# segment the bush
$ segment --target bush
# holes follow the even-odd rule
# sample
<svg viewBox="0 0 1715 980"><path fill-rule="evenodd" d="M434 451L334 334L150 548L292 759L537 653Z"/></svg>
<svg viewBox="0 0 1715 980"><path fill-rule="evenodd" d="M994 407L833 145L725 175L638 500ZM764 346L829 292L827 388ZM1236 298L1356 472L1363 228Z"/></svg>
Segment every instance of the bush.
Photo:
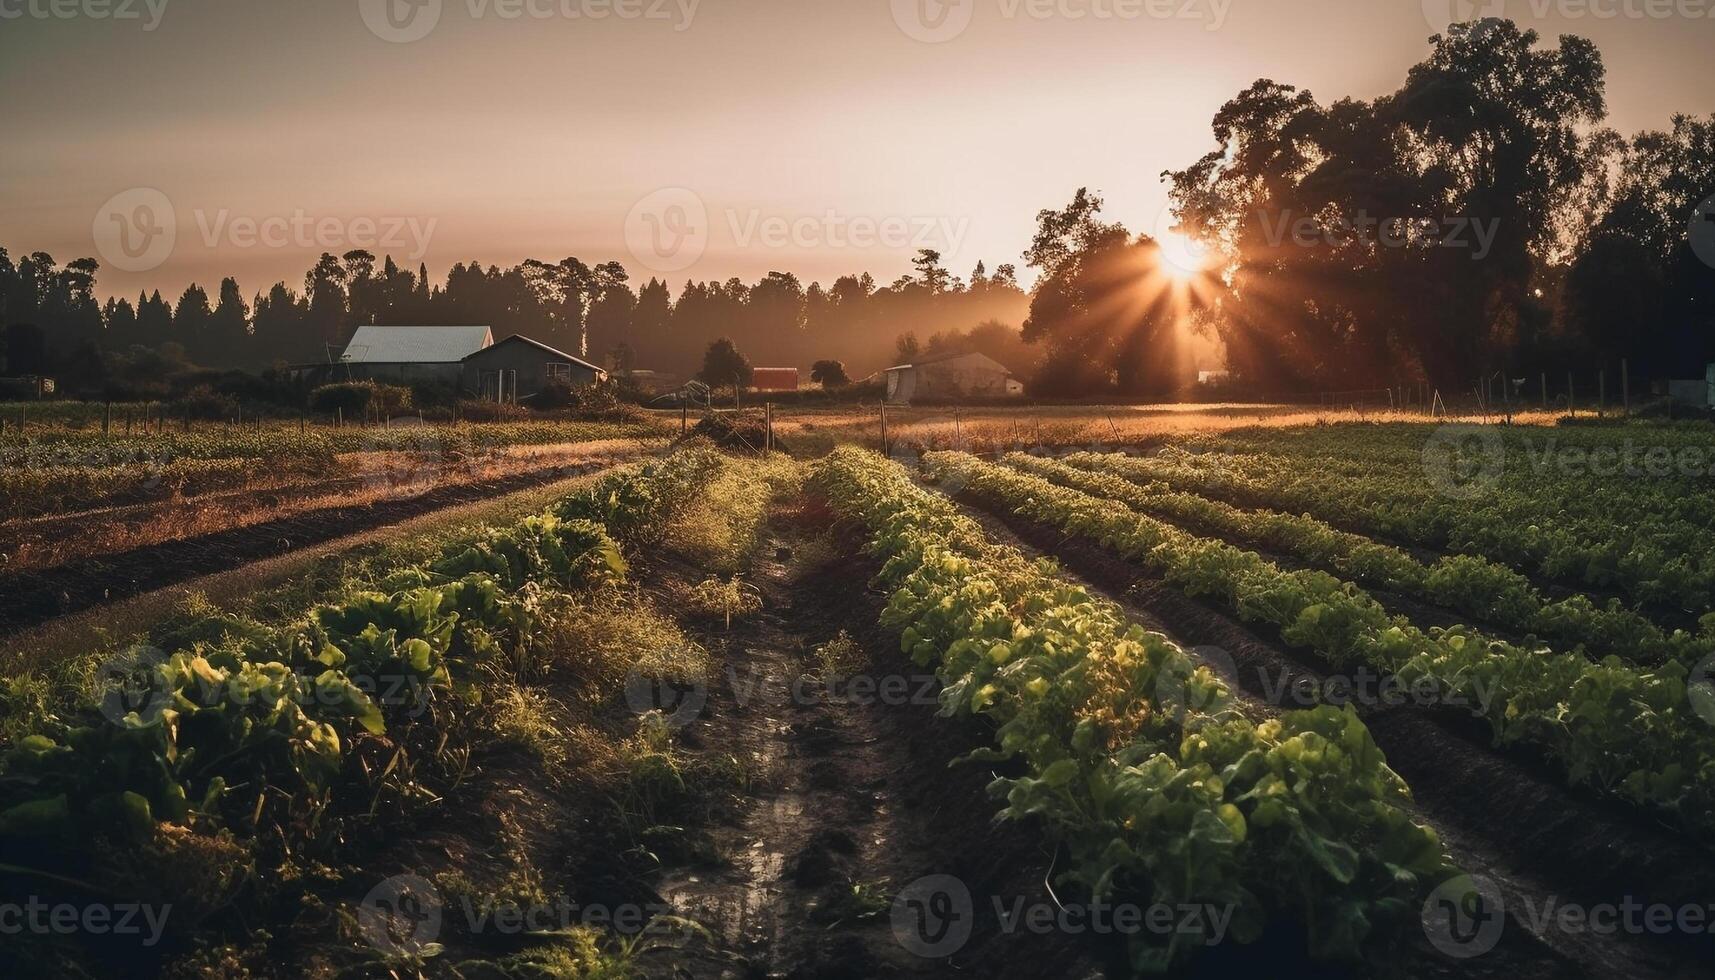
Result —
<svg viewBox="0 0 1715 980"><path fill-rule="evenodd" d="M310 395L310 406L313 411L331 414L342 411L347 419L359 417L367 410L379 415L402 414L413 406L411 389L368 381L324 385L313 390Z"/></svg>
<svg viewBox="0 0 1715 980"><path fill-rule="evenodd" d="M194 386L172 402L169 414L179 417L189 414L193 419L223 421L237 418L241 414L238 400L230 395L217 392L207 384Z"/></svg>
<svg viewBox="0 0 1715 980"><path fill-rule="evenodd" d="M622 401L619 390L614 384L604 383L574 385L562 380L554 380L547 383L542 390L530 398L529 404L532 408L545 411L568 410L574 419L589 421L627 421L640 417L640 412L633 406Z"/></svg>
<svg viewBox="0 0 1715 980"><path fill-rule="evenodd" d="M533 414L527 409L509 404L482 400L464 399L457 402L457 415L460 420L472 422L501 422L530 420Z"/></svg>

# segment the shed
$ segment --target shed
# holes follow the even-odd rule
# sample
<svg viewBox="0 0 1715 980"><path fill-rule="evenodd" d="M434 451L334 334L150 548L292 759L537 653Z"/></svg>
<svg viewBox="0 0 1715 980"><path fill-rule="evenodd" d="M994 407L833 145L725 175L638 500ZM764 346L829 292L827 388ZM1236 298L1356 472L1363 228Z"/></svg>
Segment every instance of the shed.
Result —
<svg viewBox="0 0 1715 980"><path fill-rule="evenodd" d="M1004 365L982 353L971 352L937 355L886 369L888 402L907 403L917 398L1004 397L1023 394L1023 386Z"/></svg>
<svg viewBox="0 0 1715 980"><path fill-rule="evenodd" d="M441 381L456 385L461 377L463 358L494 344L489 326L391 326L363 325L358 328L342 354L340 364L350 378L402 383L421 381Z"/></svg>
<svg viewBox="0 0 1715 980"><path fill-rule="evenodd" d="M557 380L576 385L591 384L608 379L608 372L582 359L522 335L513 335L463 358L463 388L486 400L522 401L537 395L550 381Z"/></svg>
<svg viewBox="0 0 1715 980"><path fill-rule="evenodd" d="M762 368L753 368L751 386L758 392L776 392L797 391L800 385L799 368Z"/></svg>

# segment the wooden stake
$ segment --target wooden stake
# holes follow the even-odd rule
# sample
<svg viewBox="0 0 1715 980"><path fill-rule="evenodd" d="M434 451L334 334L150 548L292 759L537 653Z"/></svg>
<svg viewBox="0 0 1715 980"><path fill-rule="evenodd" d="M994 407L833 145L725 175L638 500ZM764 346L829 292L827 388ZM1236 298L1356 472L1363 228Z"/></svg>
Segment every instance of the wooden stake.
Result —
<svg viewBox="0 0 1715 980"><path fill-rule="evenodd" d="M884 399L880 406L880 433L881 451L884 456L888 454L886 403Z"/></svg>
<svg viewBox="0 0 1715 980"><path fill-rule="evenodd" d="M1630 408L1629 399L1629 364L1627 359L1622 358L1621 363L1621 376L1623 407L1624 414L1629 417Z"/></svg>
<svg viewBox="0 0 1715 980"><path fill-rule="evenodd" d="M1568 371L1568 397L1569 417L1576 417L1575 396L1575 379L1572 371Z"/></svg>

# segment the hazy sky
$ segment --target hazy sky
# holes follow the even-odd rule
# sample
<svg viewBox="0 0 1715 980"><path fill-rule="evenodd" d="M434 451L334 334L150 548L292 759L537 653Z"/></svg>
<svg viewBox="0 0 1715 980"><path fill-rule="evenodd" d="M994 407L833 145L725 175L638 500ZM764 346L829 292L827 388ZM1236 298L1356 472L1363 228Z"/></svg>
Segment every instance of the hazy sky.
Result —
<svg viewBox="0 0 1715 980"><path fill-rule="evenodd" d="M1212 147L1208 120L1223 102L1260 76L1309 88L1321 101L1377 95L1398 87L1450 0L838 0L0 0L0 246L103 261L102 294L158 287L175 297L187 281L237 275L247 296L281 279L297 288L318 253L365 246L441 276L457 260L509 265L526 258L621 259L639 280L658 268L672 282L792 270L807 282L864 269L889 282L920 244L941 249L954 272L1019 260L1039 208L1062 205L1080 184L1101 190L1113 216L1139 232L1153 227L1166 199L1159 172L1184 165ZM1577 32L1596 40L1607 62L1610 123L1626 132L1665 125L1672 112L1709 113L1715 0L1502 0L1506 14L1546 36Z"/></svg>

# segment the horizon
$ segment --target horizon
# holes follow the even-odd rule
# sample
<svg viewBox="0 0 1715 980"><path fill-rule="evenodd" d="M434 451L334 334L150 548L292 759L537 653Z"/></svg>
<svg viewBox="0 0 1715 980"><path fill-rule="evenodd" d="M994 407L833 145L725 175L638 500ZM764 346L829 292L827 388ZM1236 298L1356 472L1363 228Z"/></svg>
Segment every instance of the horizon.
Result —
<svg viewBox="0 0 1715 980"><path fill-rule="evenodd" d="M7 85L3 248L101 261L96 293L104 300L158 290L170 301L193 282L212 292L229 275L249 298L282 281L295 290L319 255L364 248L443 283L453 264L511 267L527 258L622 262L634 285L660 277L677 296L685 281L757 280L772 270L792 273L806 284L869 271L883 285L906 271L917 247L935 248L956 276L978 263L1020 265L1040 209L1061 207L1083 185L1106 197L1109 217L1139 234L1162 231L1167 192L1157 174L1188 165L1215 146L1208 119L1258 77L1308 89L1321 104L1388 93L1429 49L1435 0L1384 9L1334 1L1286 9L1236 0L949 3L946 21L922 21L911 4L620 2L611 17L589 18L602 4L457 0L396 7L356 4L339 13L242 1L213 6L160 0L114 5L136 19L56 18L40 0L16 0L0 29L0 81ZM1605 59L1609 126L1626 136L1667 127L1674 114L1699 112L1701 45L1682 17L1619 16L1603 20L1572 4L1513 4L1505 13L1549 43L1565 32L1591 38ZM155 215L170 208L174 240L168 253L125 257L115 216ZM1053 73L1018 70L1031 57Z"/></svg>

